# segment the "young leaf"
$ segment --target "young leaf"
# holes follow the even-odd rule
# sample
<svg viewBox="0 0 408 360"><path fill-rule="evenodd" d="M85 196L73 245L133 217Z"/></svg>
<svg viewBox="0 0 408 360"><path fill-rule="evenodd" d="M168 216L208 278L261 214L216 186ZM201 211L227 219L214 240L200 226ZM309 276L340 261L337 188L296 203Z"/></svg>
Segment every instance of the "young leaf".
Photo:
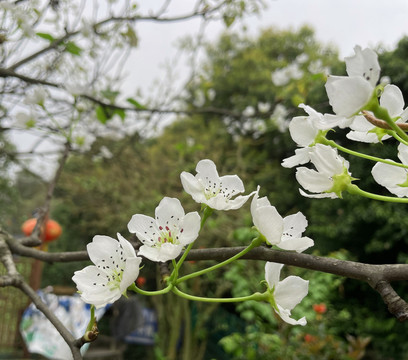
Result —
<svg viewBox="0 0 408 360"><path fill-rule="evenodd" d="M72 54L77 56L81 55L82 49L75 44L74 42L70 41L65 44L65 49Z"/></svg>
<svg viewBox="0 0 408 360"><path fill-rule="evenodd" d="M142 109L140 110L146 109L146 107L142 105L138 102L135 100L131 98L127 98L126 101L127 101L138 109Z"/></svg>
<svg viewBox="0 0 408 360"><path fill-rule="evenodd" d="M37 32L36 35L42 38L51 42L52 42L56 39L50 34L45 33Z"/></svg>
<svg viewBox="0 0 408 360"><path fill-rule="evenodd" d="M103 124L107 124L106 123L108 119L108 117L107 115L104 107L99 105L99 106L96 107L96 116L98 120L99 121Z"/></svg>

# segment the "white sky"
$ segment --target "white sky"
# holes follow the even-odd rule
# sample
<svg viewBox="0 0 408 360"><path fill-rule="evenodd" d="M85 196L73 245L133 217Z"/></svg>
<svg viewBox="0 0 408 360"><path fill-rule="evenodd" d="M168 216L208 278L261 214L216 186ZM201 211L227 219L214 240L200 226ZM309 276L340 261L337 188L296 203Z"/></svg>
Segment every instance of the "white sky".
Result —
<svg viewBox="0 0 408 360"><path fill-rule="evenodd" d="M339 48L341 57L351 55L356 44L366 47L373 46L380 43L391 49L403 35L408 35L408 0L266 0L267 10L262 12L259 16L251 16L244 21L249 33L255 35L259 33L259 29L274 26L283 29L291 28L296 29L305 24L311 25L315 29L317 39L325 43L333 43ZM136 28L140 41L139 46L128 63L129 69L129 75L125 88L140 87L147 89L151 85L153 79L164 75L160 65L173 58L176 54L175 45L177 39L186 35L196 33L200 22L196 19L179 23L161 24L152 22L148 23L139 23ZM181 14L187 11L186 4L191 4L191 0L173 0L173 4L170 8L170 14ZM215 40L224 28L221 24L212 24L207 30L207 38ZM143 3L142 10L148 4L163 3L156 1ZM236 23L231 30L239 30L242 26Z"/></svg>

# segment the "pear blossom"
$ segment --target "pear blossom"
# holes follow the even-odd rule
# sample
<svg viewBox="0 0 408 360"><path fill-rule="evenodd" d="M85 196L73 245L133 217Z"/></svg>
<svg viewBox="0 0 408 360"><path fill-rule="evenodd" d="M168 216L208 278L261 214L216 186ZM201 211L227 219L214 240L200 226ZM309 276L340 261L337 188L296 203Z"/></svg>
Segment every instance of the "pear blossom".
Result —
<svg viewBox="0 0 408 360"><path fill-rule="evenodd" d="M180 176L183 187L186 192L191 195L196 202L205 204L211 208L217 210L233 210L242 207L253 193L244 196L239 194L245 191L245 190L242 180L236 175L219 176L214 162L208 159L205 159L198 162L196 169L197 174L195 176L190 173L182 172Z"/></svg>
<svg viewBox="0 0 408 360"><path fill-rule="evenodd" d="M372 170L372 174L376 182L381 185L385 187L392 193L400 197L408 197L408 169L387 164L383 163L377 163ZM401 143L398 147L398 156L401 161L403 165L408 165L408 146Z"/></svg>
<svg viewBox="0 0 408 360"><path fill-rule="evenodd" d="M93 237L93 241L87 245L87 249L90 259L94 264L74 273L73 280L76 284L81 297L84 302L95 305L96 309L112 303L119 299L122 295L126 293L127 288L135 281L139 274L139 267L142 259L136 255L135 251L131 244L122 236L117 234L119 241L108 236L97 235Z"/></svg>
<svg viewBox="0 0 408 360"><path fill-rule="evenodd" d="M265 266L265 278L267 285L272 297L273 297L270 302L276 313L286 322L292 325L299 325L304 326L307 322L305 317L296 320L291 317L291 311L295 306L301 302L304 297L308 294L308 287L309 281L303 279L297 276L290 276L281 281L279 281L281 271L283 264L267 262Z"/></svg>
<svg viewBox="0 0 408 360"><path fill-rule="evenodd" d="M155 218L140 214L133 215L128 225L129 231L135 234L143 244L140 248L138 255L143 256L153 261L160 262L165 262L176 258L181 252L183 247L195 241L198 236L200 228L200 215L196 212L192 212L185 214L184 210L179 200L175 198L164 197L156 208L155 213Z"/></svg>
<svg viewBox="0 0 408 360"><path fill-rule="evenodd" d="M346 135L348 139L368 143L377 143L383 140L385 140L391 137L385 129L378 128L366 120L364 116L356 116L350 127L351 131ZM398 118L395 123L405 123L408 119L408 108L404 110L404 99L401 91L396 85L386 85L380 99L380 106L387 110L391 118Z"/></svg>
<svg viewBox="0 0 408 360"><path fill-rule="evenodd" d="M308 115L309 116L299 116L292 119L289 125L289 131L292 138L297 144L299 146L304 148L295 150L295 155L292 156L283 160L281 165L287 168L291 168L298 165L306 163L310 161L310 153L312 150L311 146L316 142L319 142L321 137L324 137L328 129L337 126L343 127L345 125L345 121L350 122L346 118L328 114L322 114L318 112L311 107L300 103L299 107L303 108Z"/></svg>
<svg viewBox="0 0 408 360"><path fill-rule="evenodd" d="M248 106L243 110L242 115L246 117L251 117L255 115L255 111L254 107L250 106Z"/></svg>
<svg viewBox="0 0 408 360"><path fill-rule="evenodd" d="M296 214L287 216L284 218L279 214L275 207L270 204L269 200L265 197L259 198L258 193L260 189L259 185L251 203L251 212L254 225L265 238L268 243L285 250L294 250L297 252L301 252L314 245L313 240L307 237L301 237L307 226L307 219L300 211Z"/></svg>
<svg viewBox="0 0 408 360"><path fill-rule="evenodd" d="M366 48L363 51L359 45L354 48L355 53L352 57L345 57L347 76L329 76L325 86L327 94L329 98L329 102L336 114L341 116L350 117L359 112L368 102L371 98L380 74L380 68L377 55L373 50Z"/></svg>
<svg viewBox="0 0 408 360"><path fill-rule="evenodd" d="M47 95L47 93L45 89L41 87L37 87L31 92L27 94L24 100L24 103L28 105L38 105L43 106Z"/></svg>
<svg viewBox="0 0 408 360"><path fill-rule="evenodd" d="M318 171L302 167L297 167L296 178L302 187L316 194L308 194L301 190L300 191L302 195L307 197L322 198L326 197L333 198L341 197L341 192L345 190L346 186L353 180L348 170L350 164L345 159L338 155L337 150L325 145L320 144L316 144L310 154L310 159Z"/></svg>
<svg viewBox="0 0 408 360"><path fill-rule="evenodd" d="M275 86L283 86L287 84L292 80L298 80L303 77L303 72L300 68L298 63L296 62L295 62L283 68L275 70L271 75L272 81Z"/></svg>

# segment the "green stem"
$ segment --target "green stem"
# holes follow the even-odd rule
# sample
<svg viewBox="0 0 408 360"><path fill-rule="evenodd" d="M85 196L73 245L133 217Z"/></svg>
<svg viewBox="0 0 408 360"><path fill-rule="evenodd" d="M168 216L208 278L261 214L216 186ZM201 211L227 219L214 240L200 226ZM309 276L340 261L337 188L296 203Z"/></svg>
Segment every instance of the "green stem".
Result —
<svg viewBox="0 0 408 360"><path fill-rule="evenodd" d="M335 142L331 140L327 140L321 143L330 146L336 148L341 151L357 157L365 158L366 159L377 162L381 162L387 164L408 169L408 165L407 165L390 160L388 160L369 155L355 151L349 149L341 146L339 145ZM400 142L406 143L401 139L397 138Z"/></svg>
<svg viewBox="0 0 408 360"><path fill-rule="evenodd" d="M408 198L403 198L384 196L367 192L361 189L356 185L352 184L347 187L347 191L351 194L355 195L359 195L365 197L380 201L392 202L401 203L408 203Z"/></svg>
<svg viewBox="0 0 408 360"><path fill-rule="evenodd" d="M88 324L85 332L92 331L94 325L96 320L95 315L95 306L93 305L91 305L90 310L90 320Z"/></svg>
<svg viewBox="0 0 408 360"><path fill-rule="evenodd" d="M244 255L254 248L259 246L265 241L259 237L258 237L253 240L249 246L234 256L220 263L205 269L189 274L178 279L175 283L176 285L182 282L209 272L220 268L236 260Z"/></svg>
<svg viewBox="0 0 408 360"><path fill-rule="evenodd" d="M209 298L190 295L183 292L176 287L175 286L172 290L172 291L179 296L188 300L195 301L214 303L227 303L240 302L252 300L259 301L267 301L268 297L268 292L262 293L257 292L251 295L247 296L232 298Z"/></svg>
<svg viewBox="0 0 408 360"><path fill-rule="evenodd" d="M400 142L407 146L408 146L408 141L406 141L399 136L395 133L393 131L392 136Z"/></svg>
<svg viewBox="0 0 408 360"><path fill-rule="evenodd" d="M141 294L141 295L152 296L165 294L172 290L173 286L174 285L170 284L165 288L160 290L154 291L146 291L139 288L133 283L133 284L129 286L127 290L133 291L133 292Z"/></svg>
<svg viewBox="0 0 408 360"><path fill-rule="evenodd" d="M394 121L390 116L387 109L383 107L379 106L378 102L375 104L369 104L371 105L369 110L373 111L374 115L379 119L381 119L385 121L390 127L400 138L406 142L408 141L408 136Z"/></svg>

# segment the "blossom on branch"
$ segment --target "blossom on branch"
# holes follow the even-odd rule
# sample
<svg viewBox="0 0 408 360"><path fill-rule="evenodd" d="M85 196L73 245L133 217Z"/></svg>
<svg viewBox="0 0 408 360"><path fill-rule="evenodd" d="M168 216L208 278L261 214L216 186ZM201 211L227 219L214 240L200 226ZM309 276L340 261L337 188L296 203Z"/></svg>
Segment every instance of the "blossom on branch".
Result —
<svg viewBox="0 0 408 360"><path fill-rule="evenodd" d="M345 159L338 155L337 150L328 146L320 144L316 144L310 154L310 158L316 169L316 170L309 169L305 167L297 167L296 178L302 187L315 194L308 194L301 190L300 191L303 196L317 198L336 198L341 197L342 191L346 190L347 186L354 180L348 170L350 164Z"/></svg>
<svg viewBox="0 0 408 360"><path fill-rule="evenodd" d="M345 58L346 65L346 69L348 76L329 76L325 86L327 94L329 98L329 102L332 107L334 112L338 115L346 117L351 117L360 111L369 101L373 95L374 89L379 78L380 72L380 68L377 55L373 50L367 48L362 50L360 46L354 46L355 55Z"/></svg>
<svg viewBox="0 0 408 360"><path fill-rule="evenodd" d="M387 164L383 163L377 163L372 170L372 174L376 182L381 185L385 187L392 193L400 197L408 197L408 169ZM408 146L401 143L398 147L398 156L401 161L403 165L408 165Z"/></svg>
<svg viewBox="0 0 408 360"><path fill-rule="evenodd" d="M363 115L359 116L356 116L350 126L351 130L346 136L350 139L356 141L368 143L377 143L383 140L390 139L389 130L379 128L369 122ZM405 102L401 91L396 85L386 85L380 99L380 106L387 110L391 118L397 118L396 123L405 123L408 119L408 109L404 110Z"/></svg>
<svg viewBox="0 0 408 360"><path fill-rule="evenodd" d="M234 210L242 207L253 193L245 196L237 195L241 193L245 191L245 190L242 180L236 175L219 176L215 165L213 161L205 159L198 162L196 169L197 174L195 176L190 173L182 172L180 176L183 187L186 192L191 195L194 200L198 203L205 204L211 208L217 210Z"/></svg>
<svg viewBox="0 0 408 360"><path fill-rule="evenodd" d="M305 230L307 226L307 219L300 211L296 214L290 215L284 218L279 214L275 207L270 204L269 200L265 197L259 198L258 195L260 187L258 187L251 204L251 212L254 225L270 245L275 245L280 248L286 250L293 250L299 253L314 245L313 240L307 237L302 237L302 234Z"/></svg>
<svg viewBox="0 0 408 360"><path fill-rule="evenodd" d="M304 317L298 320L291 318L291 311L308 293L308 286L309 282L297 276L290 276L281 281L279 281L281 271L283 264L267 262L265 266L265 278L269 291L271 295L270 302L276 313L286 322L292 325L306 325L306 318Z"/></svg>
<svg viewBox="0 0 408 360"><path fill-rule="evenodd" d="M197 212L193 212L186 214L179 200L175 198L164 197L159 204L155 211L155 218L140 214L133 215L127 227L131 233L135 233L138 238L143 244L140 248L138 255L143 256L153 261L160 262L165 262L176 258L181 252L183 247L195 241L198 236L200 228L200 217Z"/></svg>
<svg viewBox="0 0 408 360"><path fill-rule="evenodd" d="M88 254L91 260L94 264L74 273L73 280L76 284L81 297L85 303L93 304L96 308L100 308L112 303L119 299L122 295L126 293L127 288L136 280L139 274L139 267L142 259L136 255L134 248L127 240L118 233L117 234L119 241L108 236L96 235L91 243L87 245Z"/></svg>

